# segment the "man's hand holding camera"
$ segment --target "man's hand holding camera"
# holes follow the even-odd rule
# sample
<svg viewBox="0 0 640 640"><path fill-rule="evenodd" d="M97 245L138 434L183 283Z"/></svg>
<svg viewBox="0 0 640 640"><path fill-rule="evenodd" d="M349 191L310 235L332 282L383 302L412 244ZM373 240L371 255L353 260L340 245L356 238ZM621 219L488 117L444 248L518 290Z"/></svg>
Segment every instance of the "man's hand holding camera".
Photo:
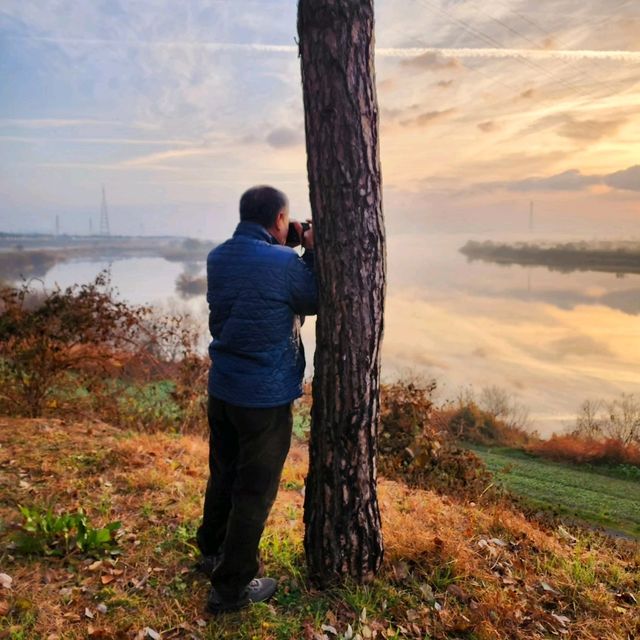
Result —
<svg viewBox="0 0 640 640"><path fill-rule="evenodd" d="M287 246L295 247L300 245L307 250L313 250L314 246L314 236L311 221L308 220L304 222L291 221L289 225L289 230L286 241Z"/></svg>

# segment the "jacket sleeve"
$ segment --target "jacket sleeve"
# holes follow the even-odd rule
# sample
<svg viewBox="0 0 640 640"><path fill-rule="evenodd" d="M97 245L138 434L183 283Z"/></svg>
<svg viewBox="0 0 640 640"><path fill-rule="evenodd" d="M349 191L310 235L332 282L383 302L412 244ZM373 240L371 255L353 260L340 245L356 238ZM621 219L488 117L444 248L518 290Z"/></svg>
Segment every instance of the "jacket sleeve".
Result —
<svg viewBox="0 0 640 640"><path fill-rule="evenodd" d="M290 260L287 271L287 283L289 299L289 303L294 313L301 315L315 315L317 312L317 301L318 297L317 284L314 266L314 257L312 251L306 250L302 257L296 256Z"/></svg>

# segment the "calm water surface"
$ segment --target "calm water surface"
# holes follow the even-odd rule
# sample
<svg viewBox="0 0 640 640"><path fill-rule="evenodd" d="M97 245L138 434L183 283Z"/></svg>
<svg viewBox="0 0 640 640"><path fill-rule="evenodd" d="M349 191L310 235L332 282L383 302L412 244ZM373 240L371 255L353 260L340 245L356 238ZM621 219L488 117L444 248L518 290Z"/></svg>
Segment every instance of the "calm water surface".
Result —
<svg viewBox="0 0 640 640"><path fill-rule="evenodd" d="M483 386L497 385L514 393L519 401L529 407L534 425L545 435L573 422L579 403L588 398L613 399L622 392L640 392L640 276L587 272L559 273L543 267L504 266L476 261L471 263L457 250L469 239L462 235L422 237L391 237L388 243L389 275L382 371L388 379L410 371L438 379L438 400L453 399L462 388L470 386L479 391ZM110 268L112 280L123 298L135 303L150 303L165 309L188 309L207 332L207 308L203 297L183 298L176 292L175 283L181 273L204 276L204 263L185 265L158 258L139 258L105 262L74 262L57 265L46 274L45 285L65 285L92 280L101 269ZM310 318L302 330L309 361L314 347L314 323Z"/></svg>

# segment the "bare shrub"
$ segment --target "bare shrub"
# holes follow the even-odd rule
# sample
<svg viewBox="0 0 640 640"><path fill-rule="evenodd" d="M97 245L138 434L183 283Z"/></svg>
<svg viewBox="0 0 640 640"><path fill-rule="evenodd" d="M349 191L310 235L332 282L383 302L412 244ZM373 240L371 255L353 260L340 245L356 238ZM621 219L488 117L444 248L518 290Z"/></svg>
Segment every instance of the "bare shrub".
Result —
<svg viewBox="0 0 640 640"><path fill-rule="evenodd" d="M490 414L495 418L510 428L526 431L531 431L531 422L528 408L517 400L513 394L495 385L482 388L478 402L480 408Z"/></svg>
<svg viewBox="0 0 640 640"><path fill-rule="evenodd" d="M629 393L622 393L620 397L610 401L600 400L585 400L580 407L576 420L575 427L569 434L580 438L593 439L609 439L618 440L625 445L636 443L640 443L640 396Z"/></svg>

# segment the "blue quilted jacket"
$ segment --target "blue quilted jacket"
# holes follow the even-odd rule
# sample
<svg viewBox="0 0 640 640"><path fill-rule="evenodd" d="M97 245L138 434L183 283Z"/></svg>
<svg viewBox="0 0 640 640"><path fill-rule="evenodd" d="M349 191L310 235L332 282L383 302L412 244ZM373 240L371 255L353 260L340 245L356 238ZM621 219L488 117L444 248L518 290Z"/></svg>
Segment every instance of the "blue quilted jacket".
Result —
<svg viewBox="0 0 640 640"><path fill-rule="evenodd" d="M215 397L235 405L245 407L271 407L286 404L301 395L305 363L303 346L300 337L301 316L315 314L317 307L317 287L313 264L313 253L307 250L302 258L291 248L279 245L262 225L240 221L232 238L212 250L207 257L207 299L209 306L209 326L212 338L208 351L212 360L209 376L209 393Z"/></svg>

